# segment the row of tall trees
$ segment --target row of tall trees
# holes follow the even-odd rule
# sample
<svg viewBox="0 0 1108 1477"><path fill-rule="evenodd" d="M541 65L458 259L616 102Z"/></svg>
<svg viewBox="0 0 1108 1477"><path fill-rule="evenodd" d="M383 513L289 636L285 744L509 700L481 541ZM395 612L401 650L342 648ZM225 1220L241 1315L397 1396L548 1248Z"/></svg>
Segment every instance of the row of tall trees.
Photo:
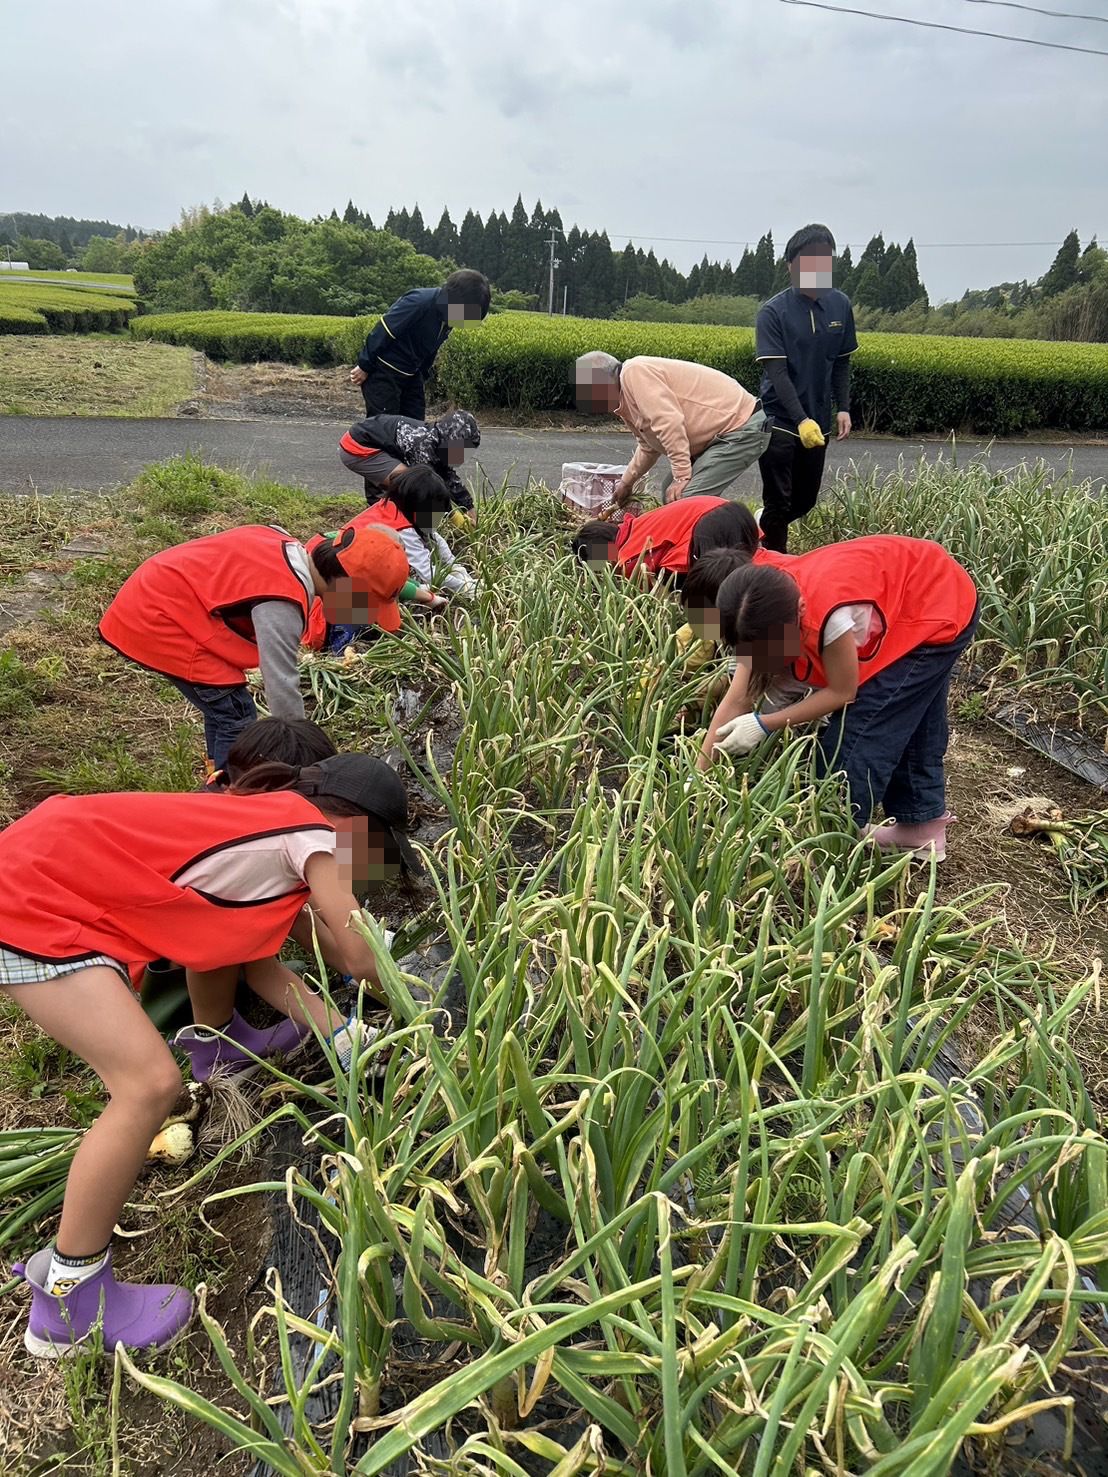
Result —
<svg viewBox="0 0 1108 1477"><path fill-rule="evenodd" d="M574 224L567 232L558 209L545 209L540 200L529 212L520 195L510 215L492 211L486 219L470 208L458 227L445 209L433 227L427 224L419 206L389 209L383 226L429 256L447 258L483 271L502 292L517 291L545 302L548 286L550 240L553 232L557 262L555 304L560 307L564 292L571 311L586 316L607 316L622 309L633 298L650 298L677 305L698 298L752 297L763 300L789 284L786 263L777 255L771 231L746 247L737 263L710 259L707 254L685 274L667 259L632 243L614 251L606 231L583 231ZM927 296L920 281L914 245L886 244L880 234L874 237L854 264L848 247L839 264L839 283L863 305L896 311ZM350 224L366 226L373 222L350 200L341 219Z"/></svg>
<svg viewBox="0 0 1108 1477"><path fill-rule="evenodd" d="M129 225L123 226L107 221L48 216L18 212L0 215L0 256L9 255L16 260L26 261L33 270L62 270L68 267L86 266L84 259L91 242L110 242L116 249L112 259L117 262L128 245L144 238L144 233ZM95 265L90 270L128 270L121 266Z"/></svg>

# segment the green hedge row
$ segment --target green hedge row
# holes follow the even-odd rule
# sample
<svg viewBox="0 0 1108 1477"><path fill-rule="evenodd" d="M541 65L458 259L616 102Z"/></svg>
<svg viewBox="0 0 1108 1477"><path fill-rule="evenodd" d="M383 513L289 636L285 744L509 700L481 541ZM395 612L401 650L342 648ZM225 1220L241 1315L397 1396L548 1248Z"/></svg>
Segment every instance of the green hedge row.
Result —
<svg viewBox="0 0 1108 1477"><path fill-rule="evenodd" d="M82 288L0 281L0 333L71 333L115 331L126 328L136 309L135 300L122 294L96 293Z"/></svg>
<svg viewBox="0 0 1108 1477"><path fill-rule="evenodd" d="M234 362L277 361L299 364L330 365L353 362L373 320L348 317L251 313L220 311L200 311L144 316L131 323L132 336L192 347L214 359Z"/></svg>
<svg viewBox="0 0 1108 1477"><path fill-rule="evenodd" d="M1003 435L1048 428L1085 431L1108 427L1108 349L1100 345L1019 340L988 340L872 333L864 334L853 360L852 411L858 427L902 436L922 432L968 431L988 435ZM438 386L443 396L468 407L496 406L522 410L571 408L574 404L573 361L580 353L599 348L624 359L639 354L696 360L725 371L756 392L759 375L751 329L543 317L538 314L504 314L452 336L437 361Z"/></svg>
<svg viewBox="0 0 1108 1477"><path fill-rule="evenodd" d="M1004 436L1044 428L1087 432L1108 427L1108 350L1105 346L1020 340L974 339L872 333L864 335L854 362L852 410L858 428L899 435L952 431ZM453 334L440 355L433 389L438 396L475 410L492 407L524 411L567 409L574 407L573 361L582 352L601 348L623 359L640 354L695 360L723 370L756 391L759 378L751 330L693 325L619 322L507 312ZM131 324L133 335L196 347L214 358L240 362L269 359L321 365L352 363L373 319L222 312L198 312L144 317Z"/></svg>

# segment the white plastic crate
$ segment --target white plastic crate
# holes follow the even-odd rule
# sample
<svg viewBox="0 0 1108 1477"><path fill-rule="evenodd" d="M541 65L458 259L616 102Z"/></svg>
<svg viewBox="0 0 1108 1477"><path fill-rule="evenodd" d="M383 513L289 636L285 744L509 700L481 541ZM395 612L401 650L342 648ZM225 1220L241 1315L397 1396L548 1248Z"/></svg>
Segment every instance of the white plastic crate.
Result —
<svg viewBox="0 0 1108 1477"><path fill-rule="evenodd" d="M576 507L588 512L596 512L612 502L615 490L625 470L626 466L583 462L563 463L559 492L564 499Z"/></svg>

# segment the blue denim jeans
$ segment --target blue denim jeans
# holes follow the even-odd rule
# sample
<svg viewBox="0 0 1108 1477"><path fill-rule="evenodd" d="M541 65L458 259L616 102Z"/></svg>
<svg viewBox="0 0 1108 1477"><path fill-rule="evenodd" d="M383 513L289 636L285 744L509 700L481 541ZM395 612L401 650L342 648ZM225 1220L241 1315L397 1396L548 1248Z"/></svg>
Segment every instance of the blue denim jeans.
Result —
<svg viewBox="0 0 1108 1477"><path fill-rule="evenodd" d="M877 805L882 805L887 816L905 824L919 824L942 817L946 810L944 759L949 737L947 702L953 668L973 637L980 613L976 609L969 623L952 643L917 647L860 686L854 702L832 715L819 740L821 773L840 772L845 775L856 823L864 825Z"/></svg>
<svg viewBox="0 0 1108 1477"><path fill-rule="evenodd" d="M227 687L193 684L169 675L168 680L203 716L207 754L217 770L224 768L228 752L241 731L257 717L257 711L246 685Z"/></svg>

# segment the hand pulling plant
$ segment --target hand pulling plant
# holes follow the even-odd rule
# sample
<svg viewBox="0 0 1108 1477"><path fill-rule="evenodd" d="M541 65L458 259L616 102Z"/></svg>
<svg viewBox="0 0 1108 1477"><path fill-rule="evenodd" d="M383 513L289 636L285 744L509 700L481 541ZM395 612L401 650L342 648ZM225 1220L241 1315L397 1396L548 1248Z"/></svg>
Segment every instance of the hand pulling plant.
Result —
<svg viewBox="0 0 1108 1477"><path fill-rule="evenodd" d="M797 1471L940 1477L968 1441L1002 1443L1014 1425L1046 1404L1071 1409L1065 1371L1103 1348L1108 1260L1108 1152L1069 1041L1086 1026L1099 975L1074 983L1059 967L1021 955L989 920L986 893L940 905L936 877L859 844L835 782L813 780L808 741L773 745L742 769L715 770L685 791L695 745L680 726L700 680L680 677L672 635L681 618L670 603L559 559L557 515L528 497L485 510L473 542L483 588L471 621L417 627L402 640L429 679L450 686L465 723L448 772L429 734L398 734L449 818L433 872L452 979L465 993L465 1017L444 1023L445 986L431 1001L386 956L381 970L395 1026L367 1049L386 1069L374 1083L361 1059L277 1111L294 1117L319 1153L318 1171L247 1188L280 1190L318 1214L333 1271L329 1306L315 1323L293 1314L276 1282L242 1358L206 1309L201 1319L240 1402L236 1415L121 1355L130 1376L282 1474L385 1472L434 1433L448 1430L456 1455L434 1471L787 1476ZM958 1056L964 1022L986 1008L996 1026L983 1058ZM255 1357L262 1328L271 1331L285 1379L278 1396L266 1392ZM363 658L365 729L388 739L372 690L379 643ZM335 1419L315 1428L305 1412L314 1385L337 1382ZM638 681L644 660L665 665L670 676L644 695Z"/></svg>

